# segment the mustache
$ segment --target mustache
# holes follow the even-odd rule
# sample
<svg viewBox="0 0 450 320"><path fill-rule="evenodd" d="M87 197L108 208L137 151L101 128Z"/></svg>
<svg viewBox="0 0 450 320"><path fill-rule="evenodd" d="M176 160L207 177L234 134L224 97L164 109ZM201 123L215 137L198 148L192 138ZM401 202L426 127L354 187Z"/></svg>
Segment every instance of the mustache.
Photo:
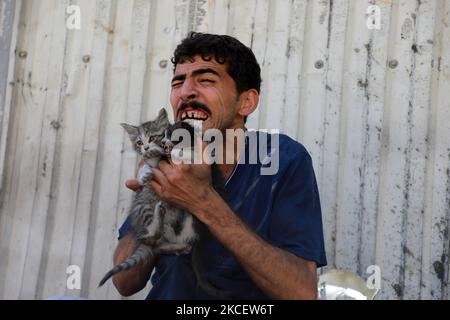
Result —
<svg viewBox="0 0 450 320"><path fill-rule="evenodd" d="M184 103L184 102L180 104L180 105L177 112L177 118L179 114L186 109L190 108L196 110L202 110L209 114L211 114L209 107L204 104L201 103L196 101L191 101L193 102Z"/></svg>

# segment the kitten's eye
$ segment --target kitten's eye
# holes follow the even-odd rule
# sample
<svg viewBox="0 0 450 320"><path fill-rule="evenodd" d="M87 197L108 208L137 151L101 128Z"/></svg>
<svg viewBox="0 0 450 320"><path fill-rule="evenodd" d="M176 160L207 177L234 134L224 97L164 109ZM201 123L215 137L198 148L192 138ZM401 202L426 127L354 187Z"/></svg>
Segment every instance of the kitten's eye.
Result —
<svg viewBox="0 0 450 320"><path fill-rule="evenodd" d="M136 142L137 147L138 146L142 146L143 144L143 142L139 140L139 141Z"/></svg>

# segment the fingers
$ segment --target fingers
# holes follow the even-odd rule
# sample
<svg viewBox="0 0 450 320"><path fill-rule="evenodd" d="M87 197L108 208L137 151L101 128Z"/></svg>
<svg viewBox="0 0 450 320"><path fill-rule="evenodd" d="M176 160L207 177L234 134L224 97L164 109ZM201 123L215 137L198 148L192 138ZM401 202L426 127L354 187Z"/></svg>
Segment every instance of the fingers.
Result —
<svg viewBox="0 0 450 320"><path fill-rule="evenodd" d="M170 159L162 161L159 162L159 168L160 170L166 177L172 175L172 174L180 171L183 172L189 171L190 165L190 164L181 163L179 164L175 163Z"/></svg>
<svg viewBox="0 0 450 320"><path fill-rule="evenodd" d="M139 191L141 189L141 185L139 184L138 180L134 179L129 179L131 180L126 180L125 184L127 188L128 188L134 191Z"/></svg>
<svg viewBox="0 0 450 320"><path fill-rule="evenodd" d="M163 186L167 184L167 178L163 172L157 168L153 168L153 179L147 184L161 197L164 189Z"/></svg>
<svg viewBox="0 0 450 320"><path fill-rule="evenodd" d="M157 191L162 189L161 184L167 183L167 178L164 172L169 172L174 165L172 162L160 161L159 165L159 169L157 168L153 168L152 171L153 176L153 180L149 182L150 187L154 188L157 193L160 193ZM141 190L142 187L137 179L130 179L125 182L126 187L136 192L137 191ZM143 165L142 161L139 166Z"/></svg>
<svg viewBox="0 0 450 320"><path fill-rule="evenodd" d="M162 187L159 183L154 180L152 180L149 182L149 186L160 196L162 195L163 188Z"/></svg>
<svg viewBox="0 0 450 320"><path fill-rule="evenodd" d="M169 160L163 160L159 162L158 166L161 171L165 172L169 170L175 166L171 159L167 159Z"/></svg>
<svg viewBox="0 0 450 320"><path fill-rule="evenodd" d="M150 182L155 181L159 184L163 184L166 183L167 179L166 175L159 169L158 168L154 168L153 171L153 180Z"/></svg>

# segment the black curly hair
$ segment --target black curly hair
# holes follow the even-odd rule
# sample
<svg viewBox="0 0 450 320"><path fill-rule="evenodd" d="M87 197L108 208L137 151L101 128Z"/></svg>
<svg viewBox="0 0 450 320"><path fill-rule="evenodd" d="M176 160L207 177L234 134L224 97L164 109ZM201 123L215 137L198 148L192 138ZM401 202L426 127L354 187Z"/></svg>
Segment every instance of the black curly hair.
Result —
<svg viewBox="0 0 450 320"><path fill-rule="evenodd" d="M195 55L200 55L204 61L210 61L213 57L218 63L226 65L228 74L232 77L236 84L238 94L251 89L255 89L260 94L261 78L261 70L254 53L237 39L227 35L220 35L203 33L191 32L176 48L174 52L174 56L171 60L174 66L174 71L178 63L183 63L187 60L192 60Z"/></svg>

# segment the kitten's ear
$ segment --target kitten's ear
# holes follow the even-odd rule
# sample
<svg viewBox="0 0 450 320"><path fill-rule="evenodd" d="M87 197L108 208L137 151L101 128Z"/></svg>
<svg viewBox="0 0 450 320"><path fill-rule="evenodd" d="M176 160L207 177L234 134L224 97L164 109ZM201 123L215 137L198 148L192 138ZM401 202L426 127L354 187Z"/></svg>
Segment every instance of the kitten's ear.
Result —
<svg viewBox="0 0 450 320"><path fill-rule="evenodd" d="M138 135L139 134L138 129L137 127L124 123L119 124L125 129L130 136L130 137L134 137Z"/></svg>
<svg viewBox="0 0 450 320"><path fill-rule="evenodd" d="M162 108L159 112L157 119L157 123L163 124L168 126L169 124L168 114L164 108Z"/></svg>

